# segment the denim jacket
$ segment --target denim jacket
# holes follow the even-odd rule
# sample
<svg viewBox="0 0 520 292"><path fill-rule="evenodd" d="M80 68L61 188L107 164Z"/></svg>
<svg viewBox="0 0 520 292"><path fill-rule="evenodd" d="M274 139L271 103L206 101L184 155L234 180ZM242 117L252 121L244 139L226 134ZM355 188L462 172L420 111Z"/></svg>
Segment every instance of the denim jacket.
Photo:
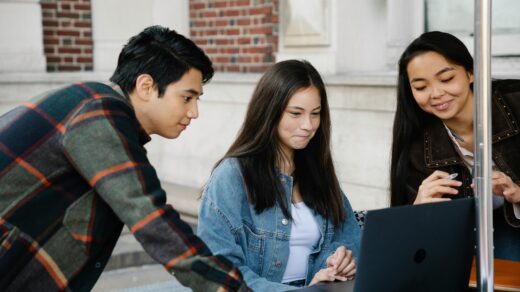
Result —
<svg viewBox="0 0 520 292"><path fill-rule="evenodd" d="M255 291L281 291L295 289L296 287L280 284L288 261L290 245L291 223L283 214L282 210L277 206L264 210L260 215L255 212L253 205L249 203L238 160L234 158L229 158L222 161L212 174L204 190L199 213L198 234L215 254L224 255L240 269L248 286ZM308 259L308 270L306 278L306 285L308 285L316 273L321 269L326 267L326 259L340 246L344 246L352 251L355 258L359 255L360 231L347 197L343 196L344 207L346 214L346 220L342 226L336 230L331 222L316 213L315 218L318 224L321 235L318 245L314 249ZM285 191L287 202L290 202L293 186L293 178L279 172L279 177ZM290 212L291 204L287 204Z"/></svg>

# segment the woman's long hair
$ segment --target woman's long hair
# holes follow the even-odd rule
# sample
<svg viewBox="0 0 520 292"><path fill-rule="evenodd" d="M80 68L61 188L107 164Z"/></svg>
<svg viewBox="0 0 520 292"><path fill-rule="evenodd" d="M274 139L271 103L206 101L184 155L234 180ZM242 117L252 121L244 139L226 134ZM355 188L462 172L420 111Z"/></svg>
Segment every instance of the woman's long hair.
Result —
<svg viewBox="0 0 520 292"><path fill-rule="evenodd" d="M393 129L392 155L391 160L390 180L391 206L408 204L406 184L406 179L410 161L409 156L411 144L419 135L422 135L423 130L429 123L438 118L423 111L417 104L413 96L408 77L407 67L410 61L415 57L426 52L437 52L446 58L449 62L464 67L467 72L473 73L473 60L465 45L456 37L447 33L435 31L424 33L412 42L404 51L399 61L399 66L397 90L397 104Z"/></svg>
<svg viewBox="0 0 520 292"><path fill-rule="evenodd" d="M283 159L283 154L278 133L278 125L290 99L298 90L313 86L318 89L321 101L320 126L306 148L294 151L294 183L298 184L303 200L307 206L333 222L336 227L343 223L345 219L340 189L331 157L330 143L331 121L325 86L317 70L308 61L289 60L280 62L272 66L262 77L257 85L249 104L245 120L236 139L223 158L232 157L237 157L240 165L249 200L255 207L255 212L260 213L276 204L281 208L286 218L291 218L288 209L288 203L276 168Z"/></svg>

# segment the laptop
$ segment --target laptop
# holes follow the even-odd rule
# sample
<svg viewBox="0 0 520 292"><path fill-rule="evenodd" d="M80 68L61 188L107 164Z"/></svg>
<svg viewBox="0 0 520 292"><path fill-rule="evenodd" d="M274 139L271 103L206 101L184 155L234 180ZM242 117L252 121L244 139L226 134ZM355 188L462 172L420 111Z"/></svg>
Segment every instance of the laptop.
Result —
<svg viewBox="0 0 520 292"><path fill-rule="evenodd" d="M299 291L353 291L357 292L378 291L397 291L401 292L412 291L426 292L431 291L467 291L472 261L475 251L476 240L475 223L475 205L474 198L465 198L446 202L408 206L404 206L368 211L365 221L355 281L345 282L324 283L305 288Z"/></svg>

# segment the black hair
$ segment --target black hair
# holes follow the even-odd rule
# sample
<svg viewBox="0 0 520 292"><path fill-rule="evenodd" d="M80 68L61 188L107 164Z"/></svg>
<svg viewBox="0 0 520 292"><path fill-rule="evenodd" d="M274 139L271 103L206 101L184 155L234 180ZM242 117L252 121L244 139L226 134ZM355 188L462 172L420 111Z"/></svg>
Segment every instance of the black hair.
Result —
<svg viewBox="0 0 520 292"><path fill-rule="evenodd" d="M413 41L405 50L400 58L398 66L397 103L393 129L393 135L390 172L390 192L392 206L408 204L406 184L406 172L409 162L409 155L411 144L415 137L421 134L425 126L437 118L430 114L423 111L418 105L413 96L408 76L407 67L410 61L415 57L426 52L436 52L443 56L451 63L464 67L467 72L473 73L473 59L463 42L451 34L437 31L433 31L424 33Z"/></svg>
<svg viewBox="0 0 520 292"><path fill-rule="evenodd" d="M119 85L127 96L135 89L135 84L139 75L144 74L149 74L153 79L158 89L159 96L163 95L167 86L171 83L179 80L188 71L193 68L199 70L202 74L203 83L207 82L213 77L214 71L211 61L201 48L200 48L192 41L174 31L162 26L152 26L145 29L137 35L130 38L128 42L123 48L119 55L117 67L110 80Z"/></svg>
<svg viewBox="0 0 520 292"><path fill-rule="evenodd" d="M238 158L250 202L255 206L255 211L259 213L277 204L287 218L291 218L282 185L276 171L277 163L282 160L283 154L278 133L278 125L290 99L299 90L313 86L318 90L321 101L320 125L312 139L304 149L294 150L294 182L298 184L303 200L307 206L331 221L337 226L344 222L345 217L339 184L332 161L330 145L331 125L330 114L325 86L319 73L308 61L290 60L276 63L267 70L258 83L249 104L245 119L237 137L223 158L234 157Z"/></svg>

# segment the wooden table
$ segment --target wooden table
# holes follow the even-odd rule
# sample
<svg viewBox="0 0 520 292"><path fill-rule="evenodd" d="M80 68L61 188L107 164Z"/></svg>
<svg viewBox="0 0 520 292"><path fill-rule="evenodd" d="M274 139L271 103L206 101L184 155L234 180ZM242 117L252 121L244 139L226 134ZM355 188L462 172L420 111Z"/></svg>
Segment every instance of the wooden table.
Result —
<svg viewBox="0 0 520 292"><path fill-rule="evenodd" d="M520 291L520 262L498 259L494 259L494 291ZM477 283L476 270L476 263L474 259L472 267L469 286L475 288Z"/></svg>

